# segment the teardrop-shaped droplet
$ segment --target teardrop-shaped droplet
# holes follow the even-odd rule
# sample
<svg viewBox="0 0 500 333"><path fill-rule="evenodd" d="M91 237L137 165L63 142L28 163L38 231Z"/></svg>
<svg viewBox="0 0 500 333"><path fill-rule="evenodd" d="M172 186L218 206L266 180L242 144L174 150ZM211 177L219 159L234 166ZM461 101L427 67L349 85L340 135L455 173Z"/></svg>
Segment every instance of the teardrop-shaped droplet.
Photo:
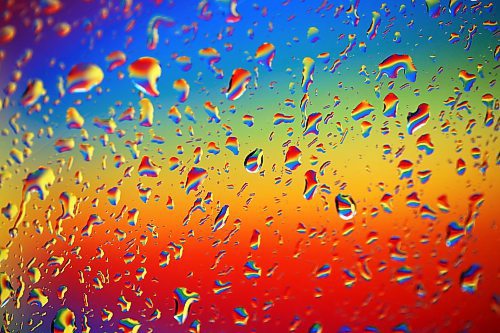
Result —
<svg viewBox="0 0 500 333"><path fill-rule="evenodd" d="M245 167L248 172L253 173L259 172L263 164L263 150L259 148L257 148L249 154L247 156L245 159L244 164Z"/></svg>

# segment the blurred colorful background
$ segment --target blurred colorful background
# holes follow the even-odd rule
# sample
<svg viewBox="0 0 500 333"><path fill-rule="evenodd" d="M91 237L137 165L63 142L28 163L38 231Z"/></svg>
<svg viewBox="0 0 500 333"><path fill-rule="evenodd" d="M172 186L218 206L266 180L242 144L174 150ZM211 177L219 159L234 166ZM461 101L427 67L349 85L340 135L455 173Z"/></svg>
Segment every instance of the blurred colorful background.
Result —
<svg viewBox="0 0 500 333"><path fill-rule="evenodd" d="M500 54L497 3L459 0L371 1L119 0L2 0L0 23L0 149L4 157L0 170L0 310L4 332L500 332L500 275L498 215L500 172L497 71Z"/></svg>

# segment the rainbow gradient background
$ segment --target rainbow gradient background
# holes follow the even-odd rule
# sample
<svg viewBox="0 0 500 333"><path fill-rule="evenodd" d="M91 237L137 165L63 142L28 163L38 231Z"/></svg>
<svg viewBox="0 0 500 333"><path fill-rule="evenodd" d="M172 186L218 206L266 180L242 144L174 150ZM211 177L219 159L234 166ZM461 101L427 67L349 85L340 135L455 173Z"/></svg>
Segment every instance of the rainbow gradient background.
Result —
<svg viewBox="0 0 500 333"><path fill-rule="evenodd" d="M497 79L498 12L496 3L463 1L457 15L450 14L448 1L426 1L431 8L439 6L439 17L430 17L425 1L380 2L376 1L236 1L240 22L227 22L232 2L207 0L212 17L201 19L198 0L61 1L62 7L51 15L43 11L52 1L2 1L1 27L12 24L17 30L12 41L1 44L0 87L8 86L15 69L23 73L12 95L2 90L1 133L0 207L21 204L23 179L40 166L51 167L57 177L44 201L33 196L17 237L11 238L8 232L16 219L0 216L0 248L9 250L0 265L17 290L19 275L27 285L17 307L14 297L1 308L4 329L13 332L49 332L58 309L66 306L75 313L76 332L120 332L120 319L131 318L142 324L135 332L189 332L192 321L200 320L202 332L318 332L379 332L500 332L500 307L498 203L500 196ZM74 64L94 63L104 70L104 81L88 92L60 95L57 86ZM163 72L157 83L160 97L143 96L128 78L127 66L142 56L158 58ZM304 56L315 60L314 80L310 86L307 113L322 112L318 135L302 133L300 102L304 94L301 85ZM378 64L392 54L408 54L417 68L416 82L407 81L402 70L395 80L384 76L377 82ZM470 196L481 193L483 201L472 229L453 246L446 246L447 227L453 220L463 225L470 210ZM93 118L116 118L131 105L137 110L134 121L115 123L126 135L107 134L117 152L99 142L105 131L93 125ZM66 128L66 109L74 106L84 118L89 142L95 149L91 162L84 160L77 146L83 142L79 130ZM29 79L42 79L47 95L39 100L40 111L31 114L19 102ZM174 289L182 287L199 294L199 301L191 305L185 324L175 321ZM56 219L62 212L59 196L65 190L81 200L76 217L62 221L64 240L55 234ZM225 92L235 68L245 68L253 75L245 93L237 100L227 100ZM412 136L407 133L407 115L423 103L430 104L430 120ZM372 122L371 135L365 139L361 133L361 121L353 121L351 111L364 99L376 108L365 120ZM338 216L334 201L338 193L350 194L356 203L357 215L347 223ZM153 50L147 48L149 20L157 14L174 19L173 27L160 26L158 46ZM8 156L12 148L23 149L21 138L27 130L36 134L31 154L19 165ZM253 59L257 48L266 41L277 48L271 72ZM196 191L185 194L186 175L193 166L204 168L209 176ZM475 263L481 267L477 288L471 294L462 289L459 276ZM139 100L148 97L155 107L154 124L150 128L139 126ZM214 47L222 57L215 65L225 73L219 80L197 52L206 47ZM435 219L422 218L419 208L407 207L406 197L413 192L435 211ZM301 166L292 172L284 167L287 146L294 145L302 150ZM244 158L257 148L263 149L263 164L259 173L246 172ZM400 98L396 119L383 117L383 97L391 91ZM140 177L137 170L143 155L162 168L158 177ZM319 186L311 201L303 198L306 171L316 170ZM105 56L118 49L126 54L126 64L109 72ZM191 85L187 102L179 104L173 82L182 77ZM329 69L348 44L348 34L355 34L357 43L333 74ZM188 225L182 223L196 199L211 192L214 200L192 214ZM27 304L28 295L33 288L41 288L49 299L44 307ZM430 156L416 148L417 137L428 132L436 149ZM229 125L240 143L237 157L225 147L226 129L222 125ZM212 233L213 222L224 204L231 208L225 227ZM484 94L494 95L493 125L485 126L486 106L481 102ZM478 76L470 92L464 92L458 74L462 69ZM90 214L97 214L104 220L87 238L81 234ZM55 139L74 137L76 148L60 154L54 148ZM219 107L221 123L209 122L203 106L208 100ZM405 261L391 259L389 240L399 236ZM396 165L403 159L414 163L411 179L400 179ZM259 278L246 279L243 266L251 259L263 270ZM139 158L134 160L125 142L136 140L139 133L144 135ZM469 103L470 112L443 104L450 96ZM372 41L367 34L375 10L382 21ZM272 125L275 112L296 117L292 124ZM243 306L249 316L245 326L235 324L235 309ZM106 192L117 185L122 195L116 207L110 204ZM191 57L192 69L183 72L174 59L183 55ZM411 280L398 284L398 269L408 265L412 272ZM53 30L59 21L71 24L71 32L63 38ZM216 279L233 284L229 290L218 295L213 291ZM135 208L140 212L136 227L127 224L126 211ZM168 110L176 104L183 116L178 125L169 119ZM393 196L391 213L384 211L380 202L385 193ZM437 198L446 194L450 207L448 214L438 209ZM27 266L40 268L41 280L31 283ZM262 240L257 251L250 248L253 231L259 230ZM152 188L148 203L142 202L137 186ZM132 303L129 312L122 312L117 304L121 295ZM315 272L326 263L332 268L329 276L319 279ZM170 251L170 264L164 268L159 265L161 251ZM423 185L417 176L417 171L432 170L430 180ZM183 256L176 261L170 242L183 245ZM477 25L469 50L465 50L468 28ZM307 37L308 27L317 27L319 40L311 42ZM171 156L179 157L182 165L170 172L168 163ZM466 162L466 173L458 175L455 164L460 157ZM197 123L190 122L183 112L188 104L193 110ZM193 151L200 146L204 152L199 164L194 165ZM20 67L16 64L29 48L33 57ZM9 119L19 112L17 135L10 126ZM361 259L366 257L371 276L364 279ZM114 164L114 155L122 155L127 161L117 169ZM51 256L63 257L63 265L49 266ZM101 320L102 308L114 313L110 321ZM221 148L217 155L208 153L209 141ZM331 58L326 65L316 56L329 51ZM243 124L243 115L254 116L253 127ZM61 284L69 287L64 298L56 297ZM136 270L144 267L148 273L138 282ZM42 31L34 33L35 19L43 21ZM457 43L448 42L451 32L461 35ZM343 141L336 123L349 130ZM164 144L150 142L153 135L163 136ZM477 123L468 134L465 127L471 118ZM353 272L356 281L349 286L346 271ZM479 160L471 157L474 146L480 149ZM74 182L77 170L84 176L81 184ZM124 261L127 253L136 254L131 264ZM156 309L162 313L156 321L149 320ZM285 106L285 99L294 99L295 108ZM448 119L451 130L443 132L441 126ZM168 196L174 200L174 209L167 209ZM377 234L376 242L366 242L373 231ZM401 43L393 41L395 32L401 32ZM127 167L135 167L128 178L123 175ZM125 204L125 218L115 220ZM384 154L383 145L391 145L391 154ZM101 279L102 289L95 287L94 278ZM36 232L36 224L43 226L43 233ZM333 117L325 124L325 117L333 111ZM119 241L117 229L127 237ZM364 65L368 76L359 74ZM366 53L358 46L365 41ZM214 265L222 250L225 255ZM334 108L334 96L341 100ZM477 72L480 63L484 78ZM420 284L426 293L417 293Z"/></svg>

